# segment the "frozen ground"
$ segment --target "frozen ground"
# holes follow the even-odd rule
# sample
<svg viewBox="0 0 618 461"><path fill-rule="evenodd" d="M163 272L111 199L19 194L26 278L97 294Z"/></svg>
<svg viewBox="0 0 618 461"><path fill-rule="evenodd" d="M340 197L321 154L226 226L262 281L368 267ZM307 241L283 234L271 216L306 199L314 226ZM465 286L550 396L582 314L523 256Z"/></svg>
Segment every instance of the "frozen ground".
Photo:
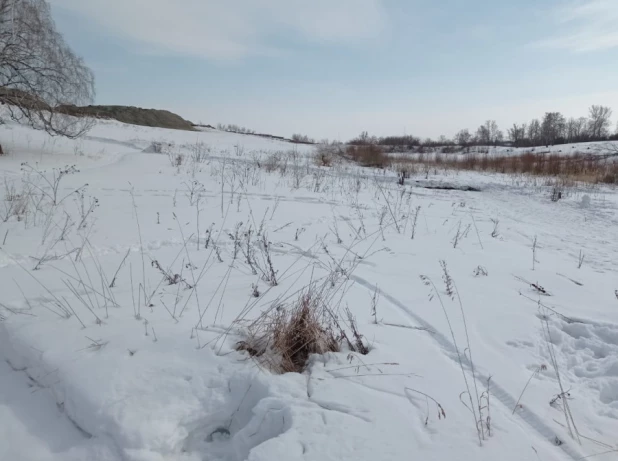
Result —
<svg viewBox="0 0 618 461"><path fill-rule="evenodd" d="M320 169L311 163L310 148L270 140L213 131L197 133L141 128L105 121L78 142L50 138L16 124L0 127L0 138L11 154L1 158L0 227L0 460L242 461L299 460L536 460L617 459L618 435L618 197L614 189L598 187L571 189L554 204L542 180L495 175L439 173L412 179L402 188L389 173L342 164ZM312 358L305 373L272 374L234 346L246 337L246 324L274 304L297 297L300 289L330 276L342 285L335 307L352 311L371 351L365 357L348 351ZM278 285L269 284L263 240L267 240ZM464 375L474 402L481 400L482 426L475 424ZM67 165L76 166L62 178L54 195L52 177ZM444 185L477 187L481 192L424 188ZM156 265L183 281L169 285ZM245 253L253 253L260 266L254 275ZM453 281L445 283L442 260ZM372 315L372 298L377 291L376 315Z"/></svg>

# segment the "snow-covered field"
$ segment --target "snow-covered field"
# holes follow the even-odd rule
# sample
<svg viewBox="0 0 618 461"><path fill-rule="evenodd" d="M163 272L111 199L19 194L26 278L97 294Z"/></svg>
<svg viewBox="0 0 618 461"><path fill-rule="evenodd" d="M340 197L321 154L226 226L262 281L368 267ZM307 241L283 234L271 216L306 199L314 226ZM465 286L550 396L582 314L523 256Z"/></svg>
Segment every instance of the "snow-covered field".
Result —
<svg viewBox="0 0 618 461"><path fill-rule="evenodd" d="M0 460L92 461L245 460L537 460L618 459L618 198L614 189L595 186L569 190L555 203L540 178L463 173L439 173L410 179L402 188L391 173L343 164L318 168L311 159L312 147L214 131L196 133L138 127L102 121L83 140L56 139L18 125L0 126L0 138L8 154L0 160ZM331 307L349 333L348 308L370 351L366 356L348 350L312 357L304 373L273 374L235 346L247 338L247 325L273 306L290 306L306 290L321 284L334 287ZM481 192L458 191L458 186L473 186ZM434 189L447 184L454 190Z"/></svg>
<svg viewBox="0 0 618 461"><path fill-rule="evenodd" d="M506 156L520 155L525 153L571 155L601 155L606 154L608 150L615 151L618 146L618 142L614 141L599 141L595 142L587 142L531 147L516 147L494 146L482 148L489 152L488 153L496 155L508 155Z"/></svg>

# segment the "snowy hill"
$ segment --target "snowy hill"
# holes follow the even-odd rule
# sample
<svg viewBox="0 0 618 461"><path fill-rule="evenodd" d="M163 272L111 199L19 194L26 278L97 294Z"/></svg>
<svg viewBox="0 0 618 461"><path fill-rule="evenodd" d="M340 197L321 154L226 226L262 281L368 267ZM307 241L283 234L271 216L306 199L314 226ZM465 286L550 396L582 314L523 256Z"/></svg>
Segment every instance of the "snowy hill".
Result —
<svg viewBox="0 0 618 461"><path fill-rule="evenodd" d="M595 186L566 189L561 201L550 201L550 186L537 178L457 172L424 174L398 187L395 173L340 163L318 168L312 146L212 130L189 132L132 126L100 120L87 137L75 140L58 139L16 124L0 126L0 139L8 155L0 157L0 429L0 460L100 461L295 460L576 460L588 456L601 461L616 459L618 423L618 197L614 188ZM260 343L256 338L288 313L311 303L324 329L318 333L334 340L323 355L310 355L299 373L279 373L284 359L274 340Z"/></svg>

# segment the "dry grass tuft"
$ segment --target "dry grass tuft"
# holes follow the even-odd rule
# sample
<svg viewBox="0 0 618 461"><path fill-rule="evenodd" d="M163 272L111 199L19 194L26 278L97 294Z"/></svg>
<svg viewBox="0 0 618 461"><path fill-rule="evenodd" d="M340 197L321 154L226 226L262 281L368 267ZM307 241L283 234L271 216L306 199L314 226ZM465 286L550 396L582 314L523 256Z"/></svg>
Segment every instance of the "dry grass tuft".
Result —
<svg viewBox="0 0 618 461"><path fill-rule="evenodd" d="M237 343L237 350L246 351L261 365L276 373L303 372L313 354L323 355L329 352L339 352L344 344L352 351L367 355L368 351L354 321L351 335L355 339L351 342L336 315L327 305L330 292L326 284L322 288L312 285L305 290L291 306L278 304L261 314L259 318L249 325L247 338Z"/></svg>

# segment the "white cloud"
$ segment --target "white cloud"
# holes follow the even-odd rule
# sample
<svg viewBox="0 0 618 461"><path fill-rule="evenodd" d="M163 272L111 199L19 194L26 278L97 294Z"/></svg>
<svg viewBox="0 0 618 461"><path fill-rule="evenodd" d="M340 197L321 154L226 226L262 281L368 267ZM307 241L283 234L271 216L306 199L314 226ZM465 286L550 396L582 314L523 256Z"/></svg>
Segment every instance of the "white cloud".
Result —
<svg viewBox="0 0 618 461"><path fill-rule="evenodd" d="M379 36L386 26L386 14L382 4L384 0L163 0L50 0L52 6L68 9L101 25L111 34L131 39L142 45L142 51L188 55L206 58L223 59L235 59L247 56L277 53L281 51L272 38L285 34L293 39L325 44L354 44Z"/></svg>
<svg viewBox="0 0 618 461"><path fill-rule="evenodd" d="M552 37L538 42L537 45L548 48L566 49L577 52L586 52L610 49L618 47L618 0L577 0L553 10L553 18L556 24L549 27L557 28L559 32Z"/></svg>

